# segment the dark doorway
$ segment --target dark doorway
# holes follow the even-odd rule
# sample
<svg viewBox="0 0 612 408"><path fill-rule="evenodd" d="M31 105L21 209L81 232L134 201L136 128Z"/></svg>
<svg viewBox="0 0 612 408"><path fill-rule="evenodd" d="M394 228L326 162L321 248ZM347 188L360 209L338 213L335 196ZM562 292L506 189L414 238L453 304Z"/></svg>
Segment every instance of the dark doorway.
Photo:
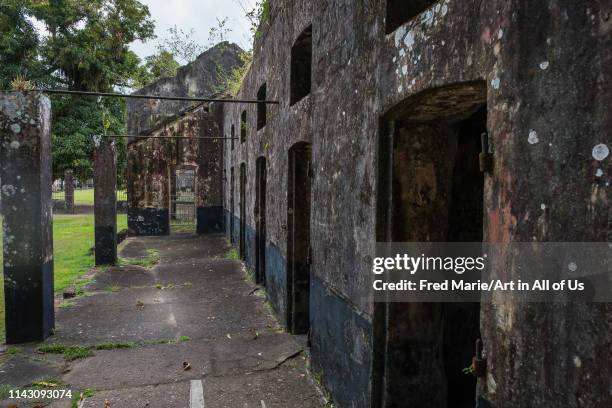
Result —
<svg viewBox="0 0 612 408"><path fill-rule="evenodd" d="M240 256L242 260L246 260L246 164L241 162L240 169L240 221L239 244Z"/></svg>
<svg viewBox="0 0 612 408"><path fill-rule="evenodd" d="M309 329L310 274L310 224L311 202L311 148L309 143L299 141L289 149L288 178L288 204L287 231L288 235L287 248L287 260L288 264L287 271L288 291L287 326L292 334L306 334Z"/></svg>
<svg viewBox="0 0 612 408"><path fill-rule="evenodd" d="M258 157L256 164L256 199L254 212L256 223L256 244L255 277L256 283L261 284L265 286L266 279L265 270L266 244L266 161L265 157Z"/></svg>
<svg viewBox="0 0 612 408"><path fill-rule="evenodd" d="M244 111L241 113L240 122L240 142L243 143L246 141L247 133L247 113L248 112Z"/></svg>
<svg viewBox="0 0 612 408"><path fill-rule="evenodd" d="M257 130L261 129L266 126L267 116L266 103L257 103ZM260 88L257 94L257 101L266 101L266 84L264 83Z"/></svg>
<svg viewBox="0 0 612 408"><path fill-rule="evenodd" d="M457 145L452 176L448 215L448 223L447 242L483 242L484 215L483 211L484 177L479 168L479 154L481 150L481 134L486 133L486 107L483 107L473 115L456 125L457 137ZM476 396L476 377L464 374L462 370L469 365L475 353L475 341L480 338L480 303L463 303L453 302L442 304L443 359L447 388L447 407L468 408L474 407ZM477 257L481 254L471 254Z"/></svg>
<svg viewBox="0 0 612 408"><path fill-rule="evenodd" d="M408 1L404 0L387 0L386 15L386 34L390 33L396 30L400 26L421 13L436 2L435 0L412 0Z"/></svg>
<svg viewBox="0 0 612 408"><path fill-rule="evenodd" d="M486 132L486 86L479 82L430 91L401 104L382 120L380 140L377 242L483 242L483 223L484 177L479 168L479 154L481 150L481 135ZM480 338L480 303L376 303L374 317L373 406L388 408L411 406L425 406L435 408L473 408L476 400L476 378L461 371L472 363L476 340ZM451 96L454 104L445 103Z"/></svg>
<svg viewBox="0 0 612 408"><path fill-rule="evenodd" d="M309 26L302 32L295 42L291 50L290 92L290 104L292 105L302 99L310 93L311 89L312 63L312 26Z"/></svg>
<svg viewBox="0 0 612 408"><path fill-rule="evenodd" d="M234 237L235 229L235 174L234 167L231 167L230 172L230 184L229 188L230 192L230 233L230 242L235 244L235 235Z"/></svg>

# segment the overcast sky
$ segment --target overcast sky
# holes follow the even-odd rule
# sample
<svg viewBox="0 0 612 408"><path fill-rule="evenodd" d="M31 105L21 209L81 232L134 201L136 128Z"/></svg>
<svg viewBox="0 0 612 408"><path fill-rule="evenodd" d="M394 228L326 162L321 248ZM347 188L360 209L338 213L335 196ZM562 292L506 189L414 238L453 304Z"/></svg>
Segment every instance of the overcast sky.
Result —
<svg viewBox="0 0 612 408"><path fill-rule="evenodd" d="M142 58L154 54L159 40L167 36L167 29L175 25L187 33L191 28L195 30L194 38L203 46L209 45L209 32L212 27L217 26L217 18L221 20L228 16L226 27L232 30L227 36L228 40L236 43L246 50L251 48L252 37L249 30L250 24L241 5L242 4L248 9L252 8L256 0L139 0L149 7L151 17L155 22L155 33L159 37L144 44L140 42L134 42L130 47Z"/></svg>

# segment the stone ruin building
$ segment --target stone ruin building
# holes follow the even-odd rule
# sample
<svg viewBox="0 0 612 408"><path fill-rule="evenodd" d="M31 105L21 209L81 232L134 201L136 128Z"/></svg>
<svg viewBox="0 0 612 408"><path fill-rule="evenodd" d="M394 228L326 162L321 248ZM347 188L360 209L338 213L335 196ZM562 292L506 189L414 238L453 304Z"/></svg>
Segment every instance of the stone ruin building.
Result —
<svg viewBox="0 0 612 408"><path fill-rule="evenodd" d="M193 217L197 233L218 232L223 230L222 190L223 142L221 128L223 107L219 104L196 103L185 101L130 99L128 103L128 134L137 136L128 143L128 165L127 176L129 205L128 216L128 228L133 235L162 235L170 233L171 222L186 204L178 204L177 183L181 174L190 174L190 185L186 189L192 194L193 209L183 208L184 216ZM136 92L145 95L179 95L194 97L209 97L216 92L224 77L240 65L241 48L233 44L221 43L202 54L192 63L179 69L177 76L162 79Z"/></svg>
<svg viewBox="0 0 612 408"><path fill-rule="evenodd" d="M467 241L502 242L611 241L609 193L612 162L609 156L612 96L612 4L607 1L419 1L270 0L270 17L261 24L254 46L254 60L236 98L278 101L278 103L203 105L154 127L143 123L165 108L131 106L130 128L137 134L150 127L157 134L215 134L231 138L219 143L136 141L130 145L132 194L130 226L139 233L165 233L171 186L167 174L175 166L194 166L203 180L213 180L206 188L198 183L203 217L223 229L258 282L265 286L268 299L289 332L308 335L313 371L319 375L339 407L473 407L476 399L478 407L602 407L610 405L610 305L603 303L517 303L502 301L469 305L429 303L376 303L362 295L377 241ZM487 363L486 375L475 379L460 372L472 359L477 338L481 338ZM495 266L514 274L510 254L505 265ZM481 153L488 159L483 173L478 165ZM159 86L142 92L179 90Z"/></svg>
<svg viewBox="0 0 612 408"><path fill-rule="evenodd" d="M134 235L162 235L170 233L170 220L177 215L177 206L184 206L177 197L182 187L192 194L193 208L185 216L193 217L198 233L223 232L222 179L222 139L203 139L212 135L220 135L218 105L211 107L201 104L170 118L141 136L147 136L131 141L128 145L128 175L129 194L128 227ZM176 185L181 180L180 175L186 172L192 174L186 186Z"/></svg>

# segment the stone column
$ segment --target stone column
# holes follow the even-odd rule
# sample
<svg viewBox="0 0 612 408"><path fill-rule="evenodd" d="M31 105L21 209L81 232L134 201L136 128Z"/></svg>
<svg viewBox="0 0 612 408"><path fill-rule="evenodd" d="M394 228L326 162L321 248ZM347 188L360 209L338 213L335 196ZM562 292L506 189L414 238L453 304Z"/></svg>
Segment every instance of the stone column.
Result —
<svg viewBox="0 0 612 408"><path fill-rule="evenodd" d="M116 206L116 149L114 144L111 139L101 138L95 140L94 157L94 204L95 226L95 261L96 265L111 265L116 263L117 257L117 232L116 219L117 215Z"/></svg>
<svg viewBox="0 0 612 408"><path fill-rule="evenodd" d="M74 214L74 191L73 170L67 169L64 174L64 186L65 198L66 214Z"/></svg>
<svg viewBox="0 0 612 408"><path fill-rule="evenodd" d="M52 236L52 203L51 196L52 178L50 128L51 105L49 99L40 93L0 92L0 192L2 196L5 307L6 313L6 343L11 344L45 340L54 330L54 298Z"/></svg>

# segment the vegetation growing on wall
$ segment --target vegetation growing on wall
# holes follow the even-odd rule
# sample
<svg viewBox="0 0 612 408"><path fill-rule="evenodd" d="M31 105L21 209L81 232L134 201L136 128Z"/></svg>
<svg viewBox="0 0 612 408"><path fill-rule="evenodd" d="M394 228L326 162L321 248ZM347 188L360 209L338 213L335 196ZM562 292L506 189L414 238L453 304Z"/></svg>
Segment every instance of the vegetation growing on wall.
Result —
<svg viewBox="0 0 612 408"><path fill-rule="evenodd" d="M261 27L262 25L270 22L270 5L269 0L260 0L262 1L257 1L254 8L246 14L251 23L251 27L250 29L253 34L258 39L261 35Z"/></svg>
<svg viewBox="0 0 612 408"><path fill-rule="evenodd" d="M132 87L138 89L142 88L162 78L172 77L176 75L180 65L174 58L173 54L170 51L162 50L157 54L146 57L144 65L141 65L138 71L134 76L133 79Z"/></svg>
<svg viewBox="0 0 612 408"><path fill-rule="evenodd" d="M229 72L225 72L221 69L219 69L221 79L218 91L221 92L226 92L234 96L236 96L240 90L243 81L251 66L253 58L253 51L245 51L240 56L242 64L239 68L236 68Z"/></svg>

